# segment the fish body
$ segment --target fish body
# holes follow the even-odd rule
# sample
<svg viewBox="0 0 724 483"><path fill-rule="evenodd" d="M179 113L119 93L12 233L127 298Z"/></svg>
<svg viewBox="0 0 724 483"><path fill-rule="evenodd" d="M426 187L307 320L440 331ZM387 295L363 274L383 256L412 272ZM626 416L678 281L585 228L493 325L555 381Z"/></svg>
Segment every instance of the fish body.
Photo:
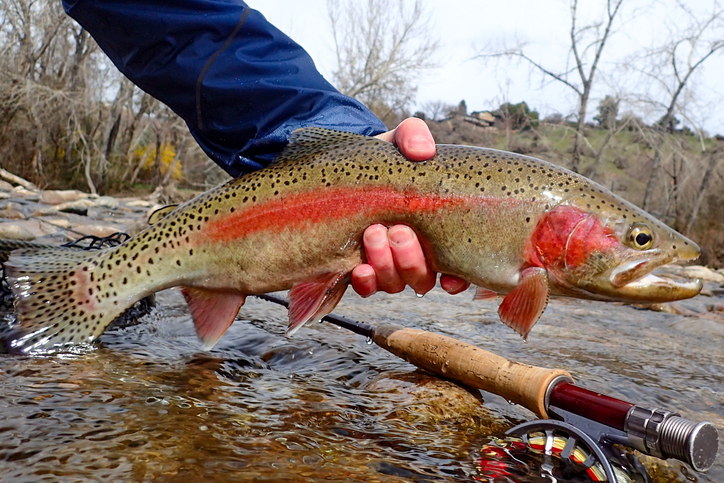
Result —
<svg viewBox="0 0 724 483"><path fill-rule="evenodd" d="M700 282L676 283L653 277L650 272L658 266L675 261L695 259L700 253L696 244L594 182L552 164L529 157L478 147L439 145L434 159L416 163L406 160L391 144L377 139L311 127L294 133L290 144L274 165L231 181L177 207L140 234L118 247L91 252L80 252L69 249L20 249L12 252L4 267L16 298L17 321L7 343L9 350L27 352L46 351L95 340L115 317L144 296L171 287L182 286L199 336L209 349L233 321L246 295L290 289L290 334L310 320L318 320L334 308L347 287L352 269L363 261L362 232L372 224L406 224L415 229L432 270L462 278L478 286L477 299L504 295L499 311L501 319L525 337L544 310L550 295L609 301L660 302L695 296L701 289Z"/></svg>

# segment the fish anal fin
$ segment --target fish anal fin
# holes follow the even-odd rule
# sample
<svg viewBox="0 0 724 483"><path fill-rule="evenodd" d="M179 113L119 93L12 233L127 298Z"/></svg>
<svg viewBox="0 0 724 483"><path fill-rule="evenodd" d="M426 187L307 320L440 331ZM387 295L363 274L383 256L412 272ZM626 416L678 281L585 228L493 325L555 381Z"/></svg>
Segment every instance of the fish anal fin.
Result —
<svg viewBox="0 0 724 483"><path fill-rule="evenodd" d="M537 267L533 267L524 270L521 274L519 284L505 297L498 310L500 320L513 329L525 339L546 308L548 303L550 292L548 281L548 275L545 269Z"/></svg>
<svg viewBox="0 0 724 483"><path fill-rule="evenodd" d="M499 296L496 292L480 287L476 287L476 291L473 300L488 300L495 299Z"/></svg>
<svg viewBox="0 0 724 483"><path fill-rule="evenodd" d="M183 287L182 292L186 300L193 319L196 332L203 345L203 350L211 350L232 323L245 300L245 295L235 293L215 291L197 288Z"/></svg>
<svg viewBox="0 0 724 483"><path fill-rule="evenodd" d="M295 284L289 292L289 324L286 335L292 335L307 322L319 320L333 310L341 299L349 283L349 274L339 272L323 274L312 280Z"/></svg>

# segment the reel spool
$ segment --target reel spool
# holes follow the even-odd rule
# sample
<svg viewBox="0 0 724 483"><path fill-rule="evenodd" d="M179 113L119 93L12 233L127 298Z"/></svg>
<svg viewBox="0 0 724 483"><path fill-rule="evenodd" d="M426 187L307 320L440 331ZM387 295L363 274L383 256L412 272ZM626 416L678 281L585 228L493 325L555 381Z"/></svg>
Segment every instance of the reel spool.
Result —
<svg viewBox="0 0 724 483"><path fill-rule="evenodd" d="M480 476L475 480L492 482L547 481L633 483L650 483L650 478L644 467L635 456L621 452L603 437L596 439L577 427L563 421L543 419L520 424L507 431L505 439L495 441L482 448L477 466Z"/></svg>

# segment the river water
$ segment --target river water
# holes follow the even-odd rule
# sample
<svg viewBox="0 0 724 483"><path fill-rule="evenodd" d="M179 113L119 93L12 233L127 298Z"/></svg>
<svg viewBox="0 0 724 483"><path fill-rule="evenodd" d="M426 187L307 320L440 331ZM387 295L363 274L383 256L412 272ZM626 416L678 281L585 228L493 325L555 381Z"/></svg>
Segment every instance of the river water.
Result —
<svg viewBox="0 0 724 483"><path fill-rule="evenodd" d="M552 481L536 463L513 458L505 464L521 466L519 476L495 479L486 473L480 452L503 435L512 425L535 418L532 413L491 394L469 390L423 373L357 335L323 322L303 328L292 338L285 338L286 314L283 308L251 297L230 329L211 352L202 352L181 294L172 290L157 295L157 306L136 325L112 329L101 338L101 347L87 354L46 357L0 356L0 479L6 481L157 481L162 482L225 481L342 481L347 482ZM676 410L689 419L711 421L724 436L724 322L715 309L724 306L723 296L700 296L678 306L703 314L697 317L650 311L622 305L570 300L553 300L526 343L496 319L496 302L472 302L472 292L450 297L438 288L420 300L409 292L392 296L380 294L364 300L349 292L335 312L365 322L391 322L449 335L521 362L570 371L580 386L643 405ZM724 444L720 444L719 454L711 471L697 475L680 462L641 458L655 481L724 482Z"/></svg>

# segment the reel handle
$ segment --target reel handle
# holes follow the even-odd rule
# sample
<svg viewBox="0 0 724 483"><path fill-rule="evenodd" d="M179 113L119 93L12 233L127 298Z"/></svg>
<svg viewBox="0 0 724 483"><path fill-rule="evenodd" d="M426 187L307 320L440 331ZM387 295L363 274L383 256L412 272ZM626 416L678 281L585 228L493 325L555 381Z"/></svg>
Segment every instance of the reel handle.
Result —
<svg viewBox="0 0 724 483"><path fill-rule="evenodd" d="M718 434L716 428L709 422L697 423L681 417L678 413L658 408L647 408L594 392L567 382L554 382L550 390L549 403L554 412L558 408L623 432L626 436L618 437L609 435L608 439L636 449L646 454L664 459L673 458L689 464L696 471L705 471L713 465L718 449Z"/></svg>

